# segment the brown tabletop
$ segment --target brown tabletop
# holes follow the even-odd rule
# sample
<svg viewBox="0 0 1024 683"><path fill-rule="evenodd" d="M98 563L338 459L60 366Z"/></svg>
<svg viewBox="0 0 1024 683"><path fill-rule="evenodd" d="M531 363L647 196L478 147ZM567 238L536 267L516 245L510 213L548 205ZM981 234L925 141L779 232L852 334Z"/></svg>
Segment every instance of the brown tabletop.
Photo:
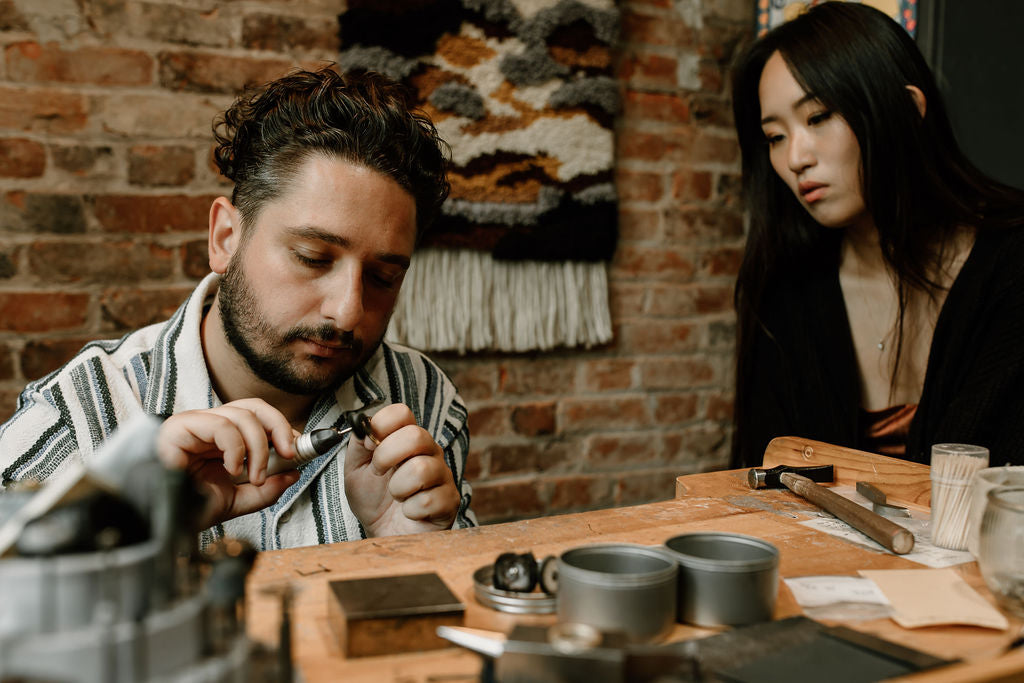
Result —
<svg viewBox="0 0 1024 683"><path fill-rule="evenodd" d="M581 545L603 542L658 544L680 533L712 529L747 534L770 540L780 551L780 577L831 574L855 574L860 569L921 568L918 564L895 555L873 551L799 524L816 513L812 505L787 491L751 491L746 485L746 471L726 471L679 477L675 499L651 504L535 519L470 529L385 538L260 553L249 579L247 594L247 628L254 640L276 646L281 601L272 592L288 584L295 590L292 614L292 650L296 669L304 681L471 681L482 665L479 656L458 648L375 657L345 658L328 621L328 583L333 580L435 571L466 605L465 626L507 632L516 623L553 624L554 616L517 616L500 613L478 604L473 594L473 572L506 551L531 551L539 558ZM946 659L964 659L980 677L971 677L962 666L927 674L927 680L990 680L1002 670L1024 671L1024 655L999 655L1022 626L1013 618L1008 632L970 627L901 628L888 618L842 624ZM776 619L802 613L785 584L780 582ZM989 600L991 597L974 562L954 568ZM712 634L713 630L677 624L670 640Z"/></svg>

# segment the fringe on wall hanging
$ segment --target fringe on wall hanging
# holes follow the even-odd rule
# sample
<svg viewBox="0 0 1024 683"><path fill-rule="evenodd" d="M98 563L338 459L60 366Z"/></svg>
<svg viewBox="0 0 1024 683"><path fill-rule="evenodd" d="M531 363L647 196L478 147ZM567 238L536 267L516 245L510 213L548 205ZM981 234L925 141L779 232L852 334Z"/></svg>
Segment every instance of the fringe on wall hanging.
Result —
<svg viewBox="0 0 1024 683"><path fill-rule="evenodd" d="M396 341L418 348L460 352L499 349L509 351L547 350L560 346L591 346L611 339L612 331L608 306L605 264L567 261L498 261L479 251L428 248L416 252L387 335L389 341Z"/></svg>
<svg viewBox="0 0 1024 683"><path fill-rule="evenodd" d="M339 18L342 49L338 64L344 69L374 69L408 85L452 149L451 194L439 219L414 257L387 338L426 350L513 351L596 345L612 339L605 269L618 241L617 200L613 179L614 149L613 121L619 104L618 86L612 75L612 52L620 16L613 0L350 0Z"/></svg>

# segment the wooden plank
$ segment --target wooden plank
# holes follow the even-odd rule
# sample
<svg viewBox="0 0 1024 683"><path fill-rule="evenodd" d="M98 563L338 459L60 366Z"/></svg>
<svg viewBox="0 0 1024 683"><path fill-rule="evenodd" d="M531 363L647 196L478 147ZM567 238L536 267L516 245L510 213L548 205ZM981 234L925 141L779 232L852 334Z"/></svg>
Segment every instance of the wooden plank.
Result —
<svg viewBox="0 0 1024 683"><path fill-rule="evenodd" d="M778 465L805 466L831 464L835 466L836 483L854 486L857 481L867 481L877 485L894 503L911 505L920 509L929 508L931 485L928 466L903 460L799 437L785 436L773 439L766 448L762 466L771 467Z"/></svg>
<svg viewBox="0 0 1024 683"><path fill-rule="evenodd" d="M473 595L472 572L491 562L503 551L532 552L539 558L585 544L613 542L659 544L680 533L715 530L748 534L771 541L780 550L780 577L838 574L854 575L860 569L919 568L916 564L896 555L873 551L799 524L816 513L815 507L787 490L751 491L745 485L745 472L729 471L682 477L677 485L684 498L638 506L535 519L462 530L385 538L261 553L247 582L247 627L251 638L271 646L276 644L280 611L276 590L285 585L293 587L292 646L296 668L304 681L399 681L415 683L479 675L481 663L479 656L457 648L428 652L360 658L345 658L328 623L328 585L331 580L436 571L466 607L465 626L507 633L516 623L551 624L554 616L520 616L500 613L480 605ZM1011 618L1011 629L1005 632L969 627L941 627L906 630L887 618L843 624L931 654L986 663L1005 649L1020 628L1020 621ZM782 581L774 618L801 614L801 610ZM974 562L956 570L988 600L992 599ZM717 632L679 624L668 639L681 640Z"/></svg>

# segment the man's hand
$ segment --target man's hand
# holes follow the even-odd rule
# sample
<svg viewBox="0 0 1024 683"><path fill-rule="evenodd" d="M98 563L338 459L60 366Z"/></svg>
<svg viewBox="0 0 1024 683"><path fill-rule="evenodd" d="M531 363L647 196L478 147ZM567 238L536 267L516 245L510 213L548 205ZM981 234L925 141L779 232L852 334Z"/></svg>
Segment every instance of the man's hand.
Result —
<svg viewBox="0 0 1024 683"><path fill-rule="evenodd" d="M200 520L201 528L262 509L274 503L286 489L298 480L300 473L294 470L266 477L270 443L281 456L291 459L295 455L293 440L297 434L279 411L261 399L251 398L234 401L213 409L188 411L172 415L162 425L158 435L157 451L160 458L166 467L186 470L208 502ZM233 483L232 478L247 469L250 483L240 485Z"/></svg>
<svg viewBox="0 0 1024 683"><path fill-rule="evenodd" d="M346 495L350 506L362 524L368 536L385 536L448 529L454 522L460 501L460 496L451 471L444 460L443 451L427 431L417 425L410 409L402 404L392 404L378 411L371 420L372 431L380 442L377 446L369 437L365 439L349 438L344 466Z"/></svg>

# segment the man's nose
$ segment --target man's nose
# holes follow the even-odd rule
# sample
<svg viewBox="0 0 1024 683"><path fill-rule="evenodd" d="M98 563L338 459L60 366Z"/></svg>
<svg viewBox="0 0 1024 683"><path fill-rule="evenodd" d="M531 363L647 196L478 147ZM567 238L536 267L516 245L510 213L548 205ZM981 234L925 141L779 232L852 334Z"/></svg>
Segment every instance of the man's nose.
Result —
<svg viewBox="0 0 1024 683"><path fill-rule="evenodd" d="M335 327L340 330L355 330L364 315L362 274L360 268L353 266L343 268L336 278L332 278L324 284L327 289L324 293L321 312L324 317L332 321Z"/></svg>

